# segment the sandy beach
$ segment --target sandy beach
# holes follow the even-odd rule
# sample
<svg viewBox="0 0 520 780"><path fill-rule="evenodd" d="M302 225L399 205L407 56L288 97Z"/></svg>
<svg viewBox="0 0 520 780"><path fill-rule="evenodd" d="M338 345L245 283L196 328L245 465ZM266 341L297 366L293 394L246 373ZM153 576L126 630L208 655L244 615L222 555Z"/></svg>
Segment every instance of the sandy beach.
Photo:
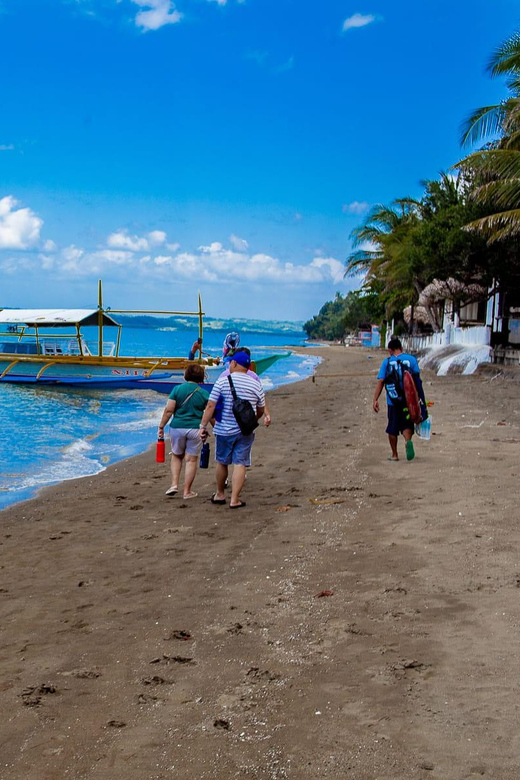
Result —
<svg viewBox="0 0 520 780"><path fill-rule="evenodd" d="M200 497L191 501L163 496L169 482L166 464L155 464L154 451L113 466L102 474L46 489L39 497L1 512L0 780L205 780L210 778L396 780L518 779L519 772L518 690L520 597L520 536L518 503L520 424L517 372L488 370L469 377L424 375L426 397L432 400L433 436L429 442L416 440L416 460L389 463L384 411L375 416L371 404L376 373L385 352L334 347L309 350L324 357L314 378L269 393L273 425L259 430L244 494L248 506L238 512L210 504L214 471L199 472L194 487Z"/></svg>

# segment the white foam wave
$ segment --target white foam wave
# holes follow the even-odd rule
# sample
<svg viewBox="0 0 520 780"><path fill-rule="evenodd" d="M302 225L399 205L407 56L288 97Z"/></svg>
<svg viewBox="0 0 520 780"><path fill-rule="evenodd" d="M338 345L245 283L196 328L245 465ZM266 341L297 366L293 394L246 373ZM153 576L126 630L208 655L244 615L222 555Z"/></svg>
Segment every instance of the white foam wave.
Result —
<svg viewBox="0 0 520 780"><path fill-rule="evenodd" d="M68 445L64 449L64 454L73 456L77 455L81 455L81 453L91 451L94 447L87 440L83 439L79 439Z"/></svg>
<svg viewBox="0 0 520 780"><path fill-rule="evenodd" d="M87 476L93 476L104 470L105 466L97 460L80 456L73 459L67 458L51 464L38 473L27 475L13 486L12 490L21 490L29 488L33 488Z"/></svg>

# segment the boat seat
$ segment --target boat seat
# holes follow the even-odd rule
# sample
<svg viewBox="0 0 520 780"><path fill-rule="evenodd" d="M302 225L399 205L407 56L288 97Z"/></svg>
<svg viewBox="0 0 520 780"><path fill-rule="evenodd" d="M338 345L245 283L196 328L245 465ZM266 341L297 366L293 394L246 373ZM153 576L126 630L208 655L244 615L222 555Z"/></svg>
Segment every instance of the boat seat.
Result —
<svg viewBox="0 0 520 780"><path fill-rule="evenodd" d="M63 353L61 346L60 346L54 342L44 342L43 346L43 350L45 355L62 355Z"/></svg>

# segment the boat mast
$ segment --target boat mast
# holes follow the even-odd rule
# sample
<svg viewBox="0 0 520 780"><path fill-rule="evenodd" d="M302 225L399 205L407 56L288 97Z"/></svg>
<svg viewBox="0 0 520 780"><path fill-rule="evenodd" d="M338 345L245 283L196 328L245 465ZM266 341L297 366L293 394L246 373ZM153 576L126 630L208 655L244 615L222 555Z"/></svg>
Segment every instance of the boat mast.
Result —
<svg viewBox="0 0 520 780"><path fill-rule="evenodd" d="M199 319L199 335L200 341L199 362L203 361L202 360L203 336L203 315L201 298L200 291L198 294L198 299L199 309L198 313Z"/></svg>
<svg viewBox="0 0 520 780"><path fill-rule="evenodd" d="M103 318L102 295L102 281L98 279L98 333L99 337L98 352L99 357L102 357L103 351Z"/></svg>

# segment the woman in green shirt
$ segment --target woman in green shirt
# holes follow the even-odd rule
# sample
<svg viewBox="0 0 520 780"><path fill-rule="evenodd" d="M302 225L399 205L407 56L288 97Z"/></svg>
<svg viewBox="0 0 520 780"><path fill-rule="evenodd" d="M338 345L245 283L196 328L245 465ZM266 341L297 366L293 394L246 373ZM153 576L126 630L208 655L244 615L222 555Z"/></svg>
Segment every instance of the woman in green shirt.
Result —
<svg viewBox="0 0 520 780"><path fill-rule="evenodd" d="M188 499L196 497L197 493L191 491L196 472L201 443L199 428L209 395L200 385L204 380L204 368L198 364L188 366L185 372L185 383L174 386L162 415L158 431L159 438L164 437L164 427L170 419L170 434L172 454L171 464L172 480L171 487L166 491L166 495L173 496L177 493L183 461L185 462L183 498Z"/></svg>

